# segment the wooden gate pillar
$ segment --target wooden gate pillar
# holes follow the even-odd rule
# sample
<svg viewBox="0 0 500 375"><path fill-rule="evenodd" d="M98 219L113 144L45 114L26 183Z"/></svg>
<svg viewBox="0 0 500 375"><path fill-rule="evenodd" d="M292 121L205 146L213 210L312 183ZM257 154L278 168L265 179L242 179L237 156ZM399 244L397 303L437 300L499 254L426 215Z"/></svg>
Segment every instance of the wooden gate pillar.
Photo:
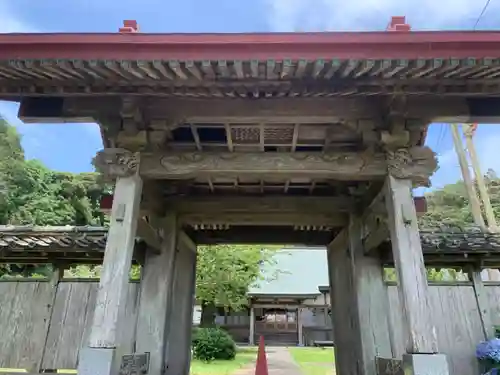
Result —
<svg viewBox="0 0 500 375"><path fill-rule="evenodd" d="M336 369L338 375L376 375L375 356L392 356L389 328L387 298L387 287L384 282L382 264L378 258L365 255L362 240L362 225L359 217L351 216L349 226L341 232L328 247L328 260L332 310L332 319L335 345Z"/></svg>
<svg viewBox="0 0 500 375"><path fill-rule="evenodd" d="M165 355L168 333L170 328L169 324L172 308L173 277L177 253L176 249L177 239L177 221L175 213L169 211L163 219L159 219L156 225L161 232L161 248L159 252L149 248L148 249L141 277L140 293L137 320L135 353L150 353L150 359L148 375L162 375L166 367L166 359Z"/></svg>
<svg viewBox="0 0 500 375"><path fill-rule="evenodd" d="M179 235L175 265L172 301L172 310L169 319L170 328L166 348L166 363L167 363L165 375L188 375L190 370L191 350L191 337L193 322L193 311L195 300L196 264L196 246L182 230Z"/></svg>
<svg viewBox="0 0 500 375"><path fill-rule="evenodd" d="M95 309L87 347L80 351L78 370L78 375L109 375L115 371L115 358L118 359L117 351L120 346L120 330L126 328L121 326L124 319L125 308L127 300L129 277L135 241L142 187L142 180L137 174L137 164L134 160L135 156L130 153L129 163L116 164L116 158L107 158L100 164L109 174L117 177L108 235L105 251L102 271L97 296Z"/></svg>
<svg viewBox="0 0 500 375"><path fill-rule="evenodd" d="M420 373L419 368L433 369L432 373L441 374L449 374L446 357L438 354L437 336L428 301L428 286L417 220L417 215L412 196L412 181L408 179L399 179L389 175L386 182L386 192L385 197L388 213L388 223L396 272L398 279L398 288L403 314L403 322L406 339L406 354L403 358L403 366L405 366L405 373L414 374Z"/></svg>

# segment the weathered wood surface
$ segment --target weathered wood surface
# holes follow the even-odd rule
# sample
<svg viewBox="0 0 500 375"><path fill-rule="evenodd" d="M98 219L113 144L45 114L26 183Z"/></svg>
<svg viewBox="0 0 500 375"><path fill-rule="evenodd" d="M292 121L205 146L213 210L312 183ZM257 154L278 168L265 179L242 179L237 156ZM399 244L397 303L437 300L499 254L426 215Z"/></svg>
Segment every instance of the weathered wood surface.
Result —
<svg viewBox="0 0 500 375"><path fill-rule="evenodd" d="M165 359L166 354L165 345L168 337L169 325L169 319L172 309L172 293L177 251L176 247L177 237L177 222L175 213L169 212L162 222L161 229L163 233L163 238L161 251L158 255L148 250L143 270L141 283L140 300L137 321L137 328L136 349L138 353L151 353L149 373L153 375L160 375L166 366Z"/></svg>
<svg viewBox="0 0 500 375"><path fill-rule="evenodd" d="M401 178L415 178L416 183L426 180L435 170L437 166L435 154L427 147L413 147L408 149L399 149L389 154L377 153L341 152L337 151L321 152L275 152L271 153L255 152L195 152L141 153L139 164L137 154L124 149L110 148L98 152L94 163L98 171L107 176L127 176L139 172L142 177L158 179L222 178L272 175L276 177L305 177L317 179L334 179L346 181L352 180L359 181L384 178L388 170Z"/></svg>
<svg viewBox="0 0 500 375"><path fill-rule="evenodd" d="M348 235L341 235L328 247L328 257L330 277L330 285L333 290L332 295L332 319L335 336L335 347L337 372L344 374L372 374L376 372L375 356L390 356L392 352L387 307L387 288L383 281L383 270L377 258L366 256L361 238L362 226L362 220L357 217L351 217L348 229L343 231Z"/></svg>
<svg viewBox="0 0 500 375"><path fill-rule="evenodd" d="M450 362L450 373L458 375L478 375L478 364L474 355L476 345L484 339L479 313L474 295L473 287L470 285L430 286L428 295L433 324L436 328L439 349L441 353L447 354ZM395 358L401 359L405 349L405 333L403 329L403 318L397 286L389 286L390 321L394 331L396 353L392 353ZM494 307L494 316L499 317L500 286L491 287L485 286L490 300L490 306ZM496 318L498 324L500 319Z"/></svg>
<svg viewBox="0 0 500 375"><path fill-rule="evenodd" d="M475 298L479 313L481 321L482 328L485 340L491 339L495 337L495 330L491 320L491 310L489 304L487 293L483 282L481 276L481 270L470 267L469 274L469 278L472 282Z"/></svg>
<svg viewBox="0 0 500 375"><path fill-rule="evenodd" d="M95 306L98 287L98 282L60 282L48 334L46 351L42 363L42 369L73 369L77 367L79 350L87 344ZM137 300L139 283L129 283L127 290L128 296L123 327L120 331L119 340L124 351L132 352L135 339L135 333L133 329L136 319Z"/></svg>
<svg viewBox="0 0 500 375"><path fill-rule="evenodd" d="M39 362L45 337L44 311L39 306L45 306L52 301L50 282L0 282L0 325L1 329L0 342L0 367L30 369ZM429 286L429 299L433 321L436 327L440 352L449 355L451 373L458 375L478 375L477 361L474 356L475 346L484 338L479 312L475 298L472 283L455 283L450 285L440 284ZM98 285L96 281L89 282L63 281L59 285L47 340L47 346L41 367L47 369L76 368L79 350L85 343L89 333ZM404 351L404 333L402 329L402 317L397 289L396 285L389 285L388 290L390 322L394 332L393 357L400 359ZM124 346L133 345L134 326L139 283L130 283L128 287L128 303L126 307L126 322L123 331L127 337L121 338ZM500 285L496 283L486 283L485 287L493 325L500 325ZM248 336L248 327L242 337L244 342Z"/></svg>
<svg viewBox="0 0 500 375"><path fill-rule="evenodd" d="M401 359L386 358L376 357L377 375L404 375L404 373Z"/></svg>
<svg viewBox="0 0 500 375"><path fill-rule="evenodd" d="M46 322L55 291L50 282L17 282L0 282L0 368L23 368L36 372L44 347L47 327Z"/></svg>
<svg viewBox="0 0 500 375"><path fill-rule="evenodd" d="M388 221L395 267L399 282L399 292L403 313L402 317L405 331L405 347L408 353L420 353L425 354L438 352L436 333L428 300L428 288L422 248L420 241L416 212L412 197L411 190L412 185L410 180L397 179L390 175L386 179L386 202L388 214Z"/></svg>
<svg viewBox="0 0 500 375"><path fill-rule="evenodd" d="M355 208L356 201L352 196L346 195L338 195L327 197L301 196L265 196L245 197L241 196L203 197L178 197L166 199L166 204L181 214L206 213L216 214L221 212L230 213L238 213L247 212L251 210L258 213L282 213L299 212L308 214L319 213L330 213L334 211L348 212Z"/></svg>
<svg viewBox="0 0 500 375"><path fill-rule="evenodd" d="M175 264L174 279L173 284L169 333L168 342L166 346L166 350L167 368L164 375L189 375L191 355L191 338L193 319L193 313L195 298L196 268L197 252L196 245L192 248L182 248L178 246Z"/></svg>
<svg viewBox="0 0 500 375"><path fill-rule="evenodd" d="M124 308L127 303L127 287L135 243L137 224L142 188L142 181L137 175L117 178L109 229L96 303L96 307L88 343L89 348L114 348L118 346L120 333L118 322L123 321Z"/></svg>

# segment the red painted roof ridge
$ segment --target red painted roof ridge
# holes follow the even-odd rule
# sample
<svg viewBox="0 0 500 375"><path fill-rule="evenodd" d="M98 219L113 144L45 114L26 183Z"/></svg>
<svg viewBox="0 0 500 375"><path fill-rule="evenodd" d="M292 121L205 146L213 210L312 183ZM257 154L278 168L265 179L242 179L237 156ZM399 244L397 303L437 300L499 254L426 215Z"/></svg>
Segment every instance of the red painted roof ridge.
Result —
<svg viewBox="0 0 500 375"><path fill-rule="evenodd" d="M500 31L412 31L404 16L396 16L391 19L386 31L338 32L236 33L141 33L136 20L125 20L119 33L76 33L0 34L0 59L7 60L39 59L126 60L252 60L271 59L275 60L356 59L419 59L442 58L500 58Z"/></svg>
<svg viewBox="0 0 500 375"><path fill-rule="evenodd" d="M125 43L164 44L196 44L200 43L209 44L301 44L305 43L320 44L355 44L420 43L471 43L475 42L486 43L500 43L500 31L427 31L393 32L382 31L370 32L333 32L311 33L194 33L140 33L136 32L130 33L20 33L0 34L0 44L63 44L67 43L84 44L121 44Z"/></svg>

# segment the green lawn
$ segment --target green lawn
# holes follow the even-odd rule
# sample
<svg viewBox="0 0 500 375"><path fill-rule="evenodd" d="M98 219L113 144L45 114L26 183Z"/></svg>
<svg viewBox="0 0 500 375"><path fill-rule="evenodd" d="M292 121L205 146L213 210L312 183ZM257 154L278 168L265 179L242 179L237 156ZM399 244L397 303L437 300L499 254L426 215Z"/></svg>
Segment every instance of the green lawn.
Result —
<svg viewBox="0 0 500 375"><path fill-rule="evenodd" d="M301 368L305 375L332 375L334 372L334 353L333 348L313 348L307 347L305 348L290 348L288 349L293 358Z"/></svg>
<svg viewBox="0 0 500 375"><path fill-rule="evenodd" d="M245 366L255 362L257 354L257 347L249 347L247 348L239 348L235 359L230 361L214 361L207 363L201 361L195 360L192 361L191 366L190 375L230 375L239 369ZM4 369L0 368L0 375L4 372L18 372L22 375L27 370L13 369ZM76 370L65 370L65 373L76 373Z"/></svg>
<svg viewBox="0 0 500 375"><path fill-rule="evenodd" d="M228 375L232 374L239 369L255 361L257 353L257 348L253 347L249 348L239 348L235 359L230 361L224 361L220 360L214 361L208 363L196 360L192 360L191 366L190 375Z"/></svg>

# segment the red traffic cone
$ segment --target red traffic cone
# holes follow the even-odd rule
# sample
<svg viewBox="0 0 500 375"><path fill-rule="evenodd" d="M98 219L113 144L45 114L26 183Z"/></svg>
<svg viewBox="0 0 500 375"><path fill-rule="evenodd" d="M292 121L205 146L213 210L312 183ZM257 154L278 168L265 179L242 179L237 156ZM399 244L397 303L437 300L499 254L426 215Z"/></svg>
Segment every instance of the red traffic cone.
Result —
<svg viewBox="0 0 500 375"><path fill-rule="evenodd" d="M259 342L258 353L256 363L255 371L255 375L268 375L268 370L267 359L265 349L264 337L260 336Z"/></svg>

